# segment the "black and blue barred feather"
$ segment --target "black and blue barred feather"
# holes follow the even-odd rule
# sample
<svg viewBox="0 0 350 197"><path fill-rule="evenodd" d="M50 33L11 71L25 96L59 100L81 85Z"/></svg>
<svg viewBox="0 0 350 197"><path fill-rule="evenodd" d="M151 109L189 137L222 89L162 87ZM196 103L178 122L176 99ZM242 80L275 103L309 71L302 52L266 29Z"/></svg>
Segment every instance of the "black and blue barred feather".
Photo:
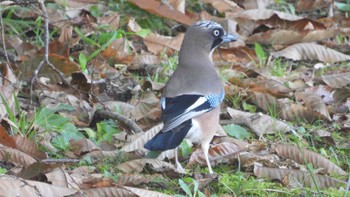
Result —
<svg viewBox="0 0 350 197"><path fill-rule="evenodd" d="M207 96L191 94L182 95L172 98L166 97L162 97L161 100L162 113L161 118L164 123L164 126L161 132L160 132L154 137L145 144L144 148L151 150L166 150L176 148L182 141L186 136L188 132L191 128L193 126L192 122L192 118L200 115L210 111L220 105L224 98L224 93L217 95L205 95Z"/></svg>

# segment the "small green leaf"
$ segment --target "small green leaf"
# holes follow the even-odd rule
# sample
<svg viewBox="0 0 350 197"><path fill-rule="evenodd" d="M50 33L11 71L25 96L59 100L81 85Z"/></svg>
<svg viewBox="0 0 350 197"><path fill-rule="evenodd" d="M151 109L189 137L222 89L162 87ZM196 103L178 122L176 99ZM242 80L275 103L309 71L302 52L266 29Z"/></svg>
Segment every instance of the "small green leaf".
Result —
<svg viewBox="0 0 350 197"><path fill-rule="evenodd" d="M111 140L113 135L119 132L119 131L115 122L113 121L102 121L96 124L97 128L97 140L98 142L105 141L109 141Z"/></svg>
<svg viewBox="0 0 350 197"><path fill-rule="evenodd" d="M8 172L7 171L5 168L1 168L0 166L0 174L4 174Z"/></svg>
<svg viewBox="0 0 350 197"><path fill-rule="evenodd" d="M192 197L191 189L189 187L182 179L179 179L179 183L180 187L184 190L187 195L188 196Z"/></svg>
<svg viewBox="0 0 350 197"><path fill-rule="evenodd" d="M337 2L335 2L336 7L341 11L345 12L349 12L350 10L350 4L343 3Z"/></svg>
<svg viewBox="0 0 350 197"><path fill-rule="evenodd" d="M242 104L244 110L248 111L252 113L255 113L256 111L256 106L248 104L248 103L244 101Z"/></svg>
<svg viewBox="0 0 350 197"><path fill-rule="evenodd" d="M305 134L307 132L305 128L303 127L299 127L297 130L298 133L301 134Z"/></svg>
<svg viewBox="0 0 350 197"><path fill-rule="evenodd" d="M192 148L187 140L185 140L180 144L180 148L182 156L187 157L185 156L189 156L192 152L193 150Z"/></svg>
<svg viewBox="0 0 350 197"><path fill-rule="evenodd" d="M230 124L228 125L227 125L223 127L225 131L229 136L234 137L238 139L243 140L250 137L251 135L246 129L238 125L234 124Z"/></svg>
<svg viewBox="0 0 350 197"><path fill-rule="evenodd" d="M97 132L90 128L85 128L81 129L81 130L85 131L89 139L96 139L97 135Z"/></svg>
<svg viewBox="0 0 350 197"><path fill-rule="evenodd" d="M137 30L136 35L137 35L143 38L147 37L151 32L151 30L149 29L142 29L138 31Z"/></svg>
<svg viewBox="0 0 350 197"><path fill-rule="evenodd" d="M54 140L53 138L51 142L54 147L60 150L67 150L69 146L69 141L67 141L67 139L63 136L58 136L54 138Z"/></svg>
<svg viewBox="0 0 350 197"><path fill-rule="evenodd" d="M266 55L261 45L257 43L255 43L255 52L260 61L260 65L261 64L265 63L266 59Z"/></svg>
<svg viewBox="0 0 350 197"><path fill-rule="evenodd" d="M79 56L79 62L82 72L85 72L86 71L87 59L84 53L80 53Z"/></svg>

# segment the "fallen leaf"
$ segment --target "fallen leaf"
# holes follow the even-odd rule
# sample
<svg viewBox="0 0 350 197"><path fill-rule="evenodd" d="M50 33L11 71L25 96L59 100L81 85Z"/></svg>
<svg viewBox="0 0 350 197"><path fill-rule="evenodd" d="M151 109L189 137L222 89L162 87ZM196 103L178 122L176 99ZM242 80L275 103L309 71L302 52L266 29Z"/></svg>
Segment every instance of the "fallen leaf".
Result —
<svg viewBox="0 0 350 197"><path fill-rule="evenodd" d="M350 72L344 72L346 73L341 73L326 75L322 75L321 77L324 82L329 86L333 88L340 88L344 87L350 83Z"/></svg>
<svg viewBox="0 0 350 197"><path fill-rule="evenodd" d="M260 137L265 134L275 134L276 132L280 132L285 133L292 130L292 127L291 127L286 123L280 120L276 120L276 118L260 113L253 113L245 112L237 110L231 108L227 108L227 110L232 119L232 122L236 124L241 124L246 126L253 131L256 135Z"/></svg>
<svg viewBox="0 0 350 197"><path fill-rule="evenodd" d="M330 120L331 120L326 104L325 104L320 96L312 92L296 92L295 95L296 100L302 100L307 108L318 112Z"/></svg>
<svg viewBox="0 0 350 197"><path fill-rule="evenodd" d="M317 153L308 150L303 148L299 149L299 148L293 145L286 145L278 144L273 148L277 153L277 154L281 156L295 161L301 164L306 165L310 162L316 170L316 168L321 168L325 169L328 173L333 173L344 176L348 174L346 172L338 166L329 160Z"/></svg>
<svg viewBox="0 0 350 197"><path fill-rule="evenodd" d="M266 178L270 180L278 180L285 184L286 185L293 188L300 188L305 186L308 187L315 188L317 184L318 189L319 188L323 188L338 187L343 186L345 185L345 181L340 180L326 176L314 174L312 175L308 172L298 170L284 169L274 168L260 167L256 165L254 167L254 175L260 178ZM316 183L314 181L315 179Z"/></svg>
<svg viewBox="0 0 350 197"><path fill-rule="evenodd" d="M183 24L190 25L193 23L192 19L184 14L168 6L161 1L151 0L128 0L128 1L149 12L157 15L171 19L179 22Z"/></svg>
<svg viewBox="0 0 350 197"><path fill-rule="evenodd" d="M295 44L284 49L280 51L274 52L271 54L275 57L281 57L281 56L286 58L298 61L301 60L313 60L320 61L333 64L333 63L343 61L350 60L350 56L339 52L321 45L320 45L313 43L298 43L300 44Z"/></svg>

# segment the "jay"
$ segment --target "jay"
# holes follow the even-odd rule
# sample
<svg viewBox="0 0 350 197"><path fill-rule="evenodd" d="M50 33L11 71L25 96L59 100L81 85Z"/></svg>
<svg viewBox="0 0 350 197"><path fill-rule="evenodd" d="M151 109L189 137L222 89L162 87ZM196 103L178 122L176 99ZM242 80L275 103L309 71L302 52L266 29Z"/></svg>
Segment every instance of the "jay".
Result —
<svg viewBox="0 0 350 197"><path fill-rule="evenodd" d="M180 172L185 172L178 160L177 148L185 137L193 142L201 145L207 165L209 173L213 173L209 160L208 153L210 143L218 127L220 111L220 104L224 98L224 86L214 67L212 56L213 51L222 43L227 43L237 40L237 37L224 31L223 27L217 23L212 21L198 21L187 29L179 54L179 64L167 83L165 87L160 101L162 110L161 119L164 123L162 130L146 143L144 147L149 150L156 151L163 151L171 149L175 149L175 159L176 169Z"/></svg>

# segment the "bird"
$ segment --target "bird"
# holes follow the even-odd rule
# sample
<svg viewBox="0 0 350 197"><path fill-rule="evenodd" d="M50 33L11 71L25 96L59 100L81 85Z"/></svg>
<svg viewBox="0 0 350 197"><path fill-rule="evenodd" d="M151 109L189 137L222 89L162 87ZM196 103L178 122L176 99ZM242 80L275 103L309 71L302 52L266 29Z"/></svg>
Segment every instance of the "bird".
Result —
<svg viewBox="0 0 350 197"><path fill-rule="evenodd" d="M219 125L220 105L223 100L225 95L223 83L220 78L215 69L212 57L213 52L220 44L232 42L237 40L237 36L226 32L219 23L212 21L198 21L187 28L179 53L179 58L177 67L169 79L165 86L160 100L161 112L160 120L165 124L162 129L155 136L145 143L144 148L153 151L163 151L173 149L175 150L175 165L178 172L185 173L184 169L181 165L178 159L177 148L185 138L194 143L199 144L204 154L209 174L213 174L208 155L210 143Z"/></svg>

